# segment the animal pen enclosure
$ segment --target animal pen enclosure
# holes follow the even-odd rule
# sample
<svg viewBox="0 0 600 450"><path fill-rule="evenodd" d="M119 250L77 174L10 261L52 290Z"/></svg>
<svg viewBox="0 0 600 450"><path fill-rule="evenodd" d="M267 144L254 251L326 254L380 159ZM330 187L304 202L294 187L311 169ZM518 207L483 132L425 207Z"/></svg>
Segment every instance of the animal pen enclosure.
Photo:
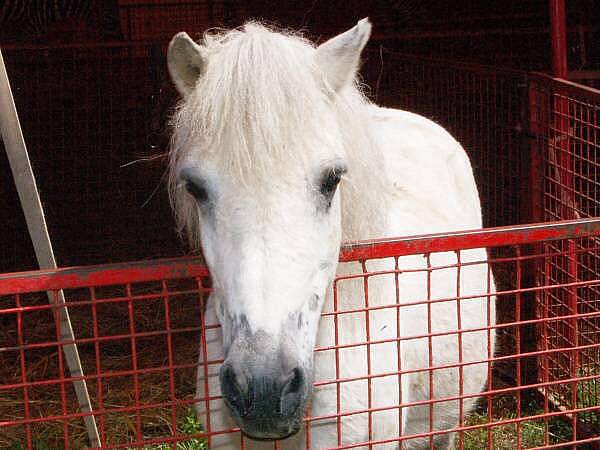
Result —
<svg viewBox="0 0 600 450"><path fill-rule="evenodd" d="M364 331L360 342L341 342L336 339L315 351L318 357L331 358L336 367L335 378L315 380L315 389L336 388L337 407L324 416L306 418L305 432L309 449L311 429L329 420L338 428L332 448L385 448L371 433L378 417L419 405L403 403L401 391L385 403L374 403L372 394L383 379L419 372L430 385L436 370L451 370L461 380L465 365L486 364L490 380L476 414L463 418L456 430L430 430L423 438L456 431L458 448L597 448L600 437L600 139L600 91L543 75L383 51L369 52L363 73L377 102L421 113L445 126L469 152L482 199L485 226L504 228L345 245L340 260L357 262L359 269L334 281L334 309L324 310L322 319L337 331L346 318L354 318ZM233 432L246 445L238 430L211 424L208 415L195 420L189 410L196 401L215 408L221 401L212 391L204 398L195 398L195 375L207 334L213 333L218 324L204 322L203 307L210 289L208 274L199 259L187 258L116 264L120 259L170 256L180 253L163 190L142 209L162 174L162 160L116 168L146 155L149 147L165 149L164 120L174 97L164 69L164 44L138 42L99 45L29 46L4 50L29 146L62 265L103 262L112 257L114 264L0 275L0 446L15 448L84 448L89 442L73 389L73 381L86 379L103 448L204 448ZM486 261L460 262L466 249L488 247L489 263L497 282L499 323L479 329L460 328L441 334L426 324L421 335L381 338L369 325L372 317L381 312L401 316L405 306L397 303L405 274L418 274L428 284L440 273L453 267L459 274ZM442 335L462 336L498 329L500 346L483 361L462 361L448 368L430 360L428 367L381 372L370 360L374 351L398 351L405 341L425 339L430 346ZM56 299L61 288L65 294L83 364L83 376L71 376L66 368L56 319L61 304L48 304L47 291ZM28 268L26 237L18 214L14 215L7 232L16 238L7 243L2 263L17 261L18 268ZM336 294L338 287L358 279L364 286L364 307L350 310ZM396 288L383 307L368 306L369 287L379 279L392 279ZM365 387L365 408L348 411L339 393L343 386L354 383ZM353 350L364 353L363 374L349 378L342 367L346 353ZM436 304L469 302L458 287L455 298L437 298L432 294L415 302L435 311ZM424 255L426 268L401 266L402 256ZM365 439L351 440L346 429L350 421L363 424ZM11 186L3 185L3 209L17 211ZM456 253L456 264L436 267L435 256L441 252ZM382 272L370 268L378 258L390 258L396 269ZM473 394L461 392L456 397L422 402L432 410L438 402L463 401ZM408 441L416 436L403 436L400 421L393 442ZM220 364L218 360L199 366L202 371ZM548 222L542 225L512 225L530 222Z"/></svg>
<svg viewBox="0 0 600 450"><path fill-rule="evenodd" d="M584 303L574 311L561 307L570 296L593 301L600 282L593 270L576 278L555 278L565 261L585 261L585 268L599 252L600 219L577 220L551 224L513 227L347 245L342 249L340 260L360 262L358 271L335 279L333 309L323 311L323 318L336 332L330 344L316 349L316 357L329 357L336 364L335 378L315 380L315 390L335 386L338 393L337 408L323 416L306 418L307 449L312 428L332 419L337 425L337 442L331 448L379 447L388 442L402 442L416 436L403 436L400 421L396 439L388 441L373 440L371 429L379 416L419 405L402 401L402 392L383 403L373 403L371 394L384 379L420 371L431 386L435 370L452 370L461 381L464 366L486 364L491 385L484 391L483 411L475 419L461 416L458 443L463 448L554 448L596 442L598 434L587 434L598 427L597 381L599 344L591 329L598 326L599 312ZM199 260L181 259L1 275L2 320L5 331L2 336L2 439L16 448L81 448L87 439L73 391L71 381L86 378L103 448L158 448L159 443L191 442L192 448L203 448L224 434L235 433L244 444L240 431L212 424L207 414L194 428L185 427L191 405L202 401L208 409L220 406L221 398L208 389L204 398L193 398L198 354L204 352L206 362L198 368L205 372L222 362L206 358L206 339L219 325L203 321L203 304L210 290L207 272ZM430 285L437 274L456 266L459 274L485 261L460 262L465 249L484 246L501 251L489 259L487 302L494 298L490 290L491 270L505 280L497 291L498 301L514 308L514 319L498 324L476 329L461 328L440 334L424 323L424 333L412 336L382 338L368 325L376 313L401 316L404 308L412 304L398 304L404 276L418 274ZM436 338L450 334L460 338L480 331L489 334L494 328L515 338L514 348L478 361L460 359L456 365L440 366L430 359L429 367L383 372L370 363L374 351L398 351L404 342L427 338L430 350ZM56 296L59 288L64 290L75 326L85 377L69 376L65 371L60 335L55 319L60 304L47 304L46 291ZM349 309L337 295L338 287L355 279L364 284L364 307ZM369 307L369 289L377 278L393 278L396 292L391 292L388 305ZM341 385L360 383L367 394L363 410L346 410L339 394ZM363 336L358 342L339 342L337 331L346 318L352 318L363 326ZM363 374L350 377L343 372L347 351L358 350L364 354ZM432 295L414 302L435 311L436 304L468 302L474 298L462 295L458 286L455 298L438 298ZM359 442L344 437L349 421L361 423L369 437ZM514 365L516 378L509 383L496 375L492 365L508 363ZM401 266L403 256L426 255L426 268ZM434 260L439 252L456 252L456 265L437 266ZM374 271L368 267L379 258L393 258L395 270ZM543 338L536 347L528 346L524 338L533 326ZM460 392L459 396L422 402L433 409L436 403L467 399L474 394ZM537 316L525 318L520 314L526 304L537 304ZM527 378L525 370L540 361L537 378ZM540 267L538 278L527 278L527 267ZM512 416L502 416L506 401L511 402ZM432 437L449 430L433 430L421 437Z"/></svg>

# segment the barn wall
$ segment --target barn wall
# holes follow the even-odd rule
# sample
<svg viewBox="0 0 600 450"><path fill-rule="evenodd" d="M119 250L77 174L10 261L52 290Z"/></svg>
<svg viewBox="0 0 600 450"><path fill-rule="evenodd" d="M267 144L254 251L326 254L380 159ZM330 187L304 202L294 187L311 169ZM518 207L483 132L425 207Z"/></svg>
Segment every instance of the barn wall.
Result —
<svg viewBox="0 0 600 450"><path fill-rule="evenodd" d="M36 174L59 264L69 265L178 255L185 250L177 237L167 197L164 175L168 142L168 117L177 98L166 73L163 45L135 44L107 46L17 49L5 53L34 170ZM525 126L526 83L523 73L456 64L401 54L370 50L364 55L363 78L371 88L367 94L380 104L418 112L442 124L464 145L471 157L483 200L485 224L489 226L519 223L524 200L521 196L523 173L527 166ZM4 163L0 193L7 211L13 211L8 222L10 240L3 255L0 270L7 271L34 267L30 246L8 168Z"/></svg>
<svg viewBox="0 0 600 450"><path fill-rule="evenodd" d="M208 26L235 26L252 17L303 29L318 42L353 25L358 17L370 16L374 24L374 37L368 48L363 69L365 81L372 86L371 96L379 102L420 112L448 127L470 152L484 199L486 225L518 223L522 209L519 180L527 161L524 141L526 92L522 78L505 71L482 71L465 67L468 60L539 69L548 63L546 2L541 0L498 2L410 0L396 1L279 1L237 2L233 1L127 0L100 2L81 0L78 12L67 15L35 9L35 4L57 5L61 2L18 2L10 0L0 7L0 37L23 127L60 265L67 265L176 255L186 251L177 238L163 182L164 158L126 166L132 161L164 154L168 139L168 115L177 99L166 74L164 47L174 32L184 28L197 38ZM0 160L0 204L4 232L0 239L0 272L34 268L33 254L5 158ZM569 1L570 27L582 27L588 67L594 67L596 50L587 44L591 31L586 31L597 15L592 1ZM442 64L414 57L399 56L402 52L451 60ZM497 180L505 187L502 192L495 188Z"/></svg>

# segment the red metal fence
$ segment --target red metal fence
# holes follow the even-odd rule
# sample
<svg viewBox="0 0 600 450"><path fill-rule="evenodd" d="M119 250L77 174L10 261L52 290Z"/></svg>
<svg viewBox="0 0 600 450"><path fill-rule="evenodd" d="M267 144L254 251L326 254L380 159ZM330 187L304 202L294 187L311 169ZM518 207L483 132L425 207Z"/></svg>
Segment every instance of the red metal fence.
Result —
<svg viewBox="0 0 600 450"><path fill-rule="evenodd" d="M54 273L0 275L0 446L78 448L85 444L85 433L64 362L54 320L58 306L49 306L44 292L65 289L103 444L110 449L189 439L201 440L229 430L205 429L207 421L195 422L187 409L193 404L195 372L202 333L212 324L202 324L202 304L210 287L205 269L187 260L91 268L64 269ZM133 159L164 151L166 142L163 121L174 97L165 75L161 45L65 46L59 49L35 48L8 51L7 58L28 143L62 263L168 255L178 248L165 193L149 206L143 206L163 171L161 163L119 167ZM460 422L458 444L465 448L546 448L589 445L600 432L598 405L600 386L600 263L597 221L586 221L584 226L565 224L472 233L379 244L344 250L342 258L357 260L463 250L469 245L490 247L490 263L498 284L499 351L483 362L494 369L480 410ZM470 155L481 194L486 226L600 216L600 92L539 75L396 54L371 52L365 71L373 96L386 105L416 111L441 123L457 137ZM9 227L1 246L0 263L18 263L28 244L10 185L1 185L0 203ZM352 416L377 417L380 406L372 404L363 411L335 410L329 418L341 423ZM348 312L340 302L338 309L324 312L324 320L336 321L353 314L369 323L368 307ZM360 380L370 386L375 379L403 375L401 369L389 374L368 373ZM394 271L377 275L365 269L354 274L360 279L401 276ZM347 441L342 428L334 448L350 448L361 443ZM339 376L318 382L320 386L351 383ZM340 355L344 350L335 343L317 352ZM355 346L376 348L379 343L367 338ZM402 311L392 291L389 310ZM307 418L308 429L327 418ZM401 400L381 408L398 411ZM430 374L436 367L422 367Z"/></svg>
<svg viewBox="0 0 600 450"><path fill-rule="evenodd" d="M600 216L600 91L541 75L532 75L530 84L532 152L533 163L531 176L534 219L546 221ZM600 311L600 292L596 287L586 291L571 287L552 292L538 297L537 316L572 316L571 321L547 322L539 331L538 347L543 350L560 348L566 346L591 346L578 353L550 353L539 359L540 375L552 378L576 377L600 372L597 363L600 351L596 346L600 341L600 318L594 314ZM581 251L585 247L594 246L596 241L590 240L543 244L545 252L563 251L563 256L550 259L535 268L539 283L575 283L597 278L600 273L600 253ZM599 401L600 381L593 379L584 386L559 384L547 389L553 402L567 407L596 405ZM584 426L590 425L598 431L598 417L581 414L579 418Z"/></svg>
<svg viewBox="0 0 600 450"><path fill-rule="evenodd" d="M533 326L546 331L600 319L600 311L549 311L524 321L520 314L523 307L566 292L576 292L579 298L593 298L600 287L599 276L576 279L527 278L528 266L548 267L574 255L583 258L600 252L600 218L362 243L343 247L340 260L357 263L353 272L335 279L333 307L324 309L322 319L337 329L349 318L364 329L356 342L339 342L335 339L315 351L336 361L337 373L331 378L315 380L315 390L335 385L338 393L358 382L366 392L375 392L379 382L417 372L432 380L436 370L456 370L458 376L471 364L485 364L490 378L477 411L469 417L461 417L458 428L425 431L420 437L430 438L456 431L459 448L565 448L600 441L598 434L585 434L598 425L600 415L597 391L589 391L600 379L600 342L581 339L529 350L523 346L523 338ZM45 292L64 290L79 349L102 444L106 448L128 448L186 441L197 448L233 432L244 442L237 429L221 428L204 416L194 419L190 409L195 401L217 402L217 397L194 398L195 376L206 333L219 325L204 322L203 310L209 289L207 270L194 259L182 259L0 275L0 446L16 448L79 448L86 445L86 435L71 383L83 377L71 377L66 370L62 347L70 342L61 341L55 320L62 305L49 303ZM450 298L437 298L434 285L427 296L404 304L398 300L408 276L418 275L433 281L443 271L454 271L458 281L463 272L489 263L487 290L476 295L487 304L494 300L490 282L493 273L497 281L497 303L511 306L513 316L494 326L490 316L487 325L474 329L464 327L442 332L424 324L425 333L408 336L397 327L389 338L378 337L368 328L378 312L401 317L405 308L422 303L431 310L445 302L458 305L475 299L459 291ZM461 392L457 396L410 403L400 397L383 400L369 394L363 409L349 411L340 401L329 414L306 417L303 433L310 434L319 423L328 420L338 424L332 448L384 448L376 444L407 441L416 436L402 435L398 429L385 439L372 434L372 425L381 415L424 404L433 412L440 401L466 401L474 394ZM434 340L443 335L464 336L479 332L489 351L484 359L475 361L465 356L453 364L382 371L367 361L378 351L399 351L402 345L416 339ZM558 372L545 363L541 365L539 379L526 382L522 368L534 360L549 361L558 357L565 363L585 360L586 370ZM345 354L352 350L361 350L365 358L363 374L351 378L344 374ZM368 290L385 278L395 286L382 305L368 305ZM348 304L340 287L355 280L364 286L363 304L357 308ZM501 256L480 260L461 259L468 248L494 247ZM515 337L513 346L493 349L488 336L493 329ZM357 441L347 435L346 422L353 420L365 422L364 436ZM439 266L435 258L440 252L456 253L455 264ZM512 382L494 368L510 365L516 373ZM554 392L568 392L567 401L556 407ZM389 260L389 270L375 269L376 260ZM423 255L418 264L407 255ZM218 366L221 361L206 361L206 366ZM579 426L583 417L588 428Z"/></svg>

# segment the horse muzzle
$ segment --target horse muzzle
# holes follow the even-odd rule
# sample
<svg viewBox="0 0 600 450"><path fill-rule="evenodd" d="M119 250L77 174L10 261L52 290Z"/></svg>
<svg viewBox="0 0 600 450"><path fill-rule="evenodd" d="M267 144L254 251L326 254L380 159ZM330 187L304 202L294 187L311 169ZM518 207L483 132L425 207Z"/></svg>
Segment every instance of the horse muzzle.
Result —
<svg viewBox="0 0 600 450"><path fill-rule="evenodd" d="M280 350L276 352L247 350L250 347L246 341L240 349L232 349L220 370L220 381L223 398L233 417L244 433L252 439L263 440L284 439L298 432L300 428L306 405L312 391L312 377L307 374L312 373L312 367L308 370L298 364L290 364L289 353Z"/></svg>

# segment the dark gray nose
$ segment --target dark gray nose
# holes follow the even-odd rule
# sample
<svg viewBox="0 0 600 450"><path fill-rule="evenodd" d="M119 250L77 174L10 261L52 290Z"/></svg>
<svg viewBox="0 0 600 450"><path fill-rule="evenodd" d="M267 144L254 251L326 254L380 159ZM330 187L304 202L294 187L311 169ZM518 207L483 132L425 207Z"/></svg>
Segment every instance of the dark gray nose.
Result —
<svg viewBox="0 0 600 450"><path fill-rule="evenodd" d="M226 361L221 368L220 373L221 390L225 401L242 430L250 437L256 439L282 439L294 434L299 430L309 388L304 369L300 367L296 367L291 370L283 370L282 364L277 360L270 362L263 360L261 365L250 364L246 365L231 361Z"/></svg>

